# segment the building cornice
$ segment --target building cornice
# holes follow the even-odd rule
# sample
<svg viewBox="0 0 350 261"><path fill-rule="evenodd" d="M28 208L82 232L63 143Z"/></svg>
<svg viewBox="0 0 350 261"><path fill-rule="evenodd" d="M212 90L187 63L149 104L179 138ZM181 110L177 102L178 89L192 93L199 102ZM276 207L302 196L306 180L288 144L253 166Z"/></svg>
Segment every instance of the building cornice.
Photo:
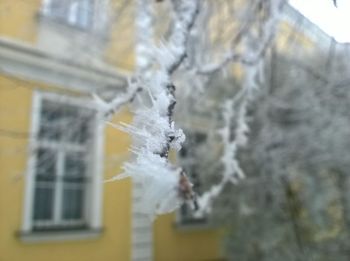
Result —
<svg viewBox="0 0 350 261"><path fill-rule="evenodd" d="M286 3L283 8L283 10L281 20L289 23L295 25L299 24L300 26L296 29L298 30L318 44L318 46L322 49L328 49L331 43L332 39L333 38L326 33L320 28L288 3Z"/></svg>
<svg viewBox="0 0 350 261"><path fill-rule="evenodd" d="M15 41L11 39L0 37L0 74L4 74L56 86L61 88L85 92L95 92L101 89L115 87L116 89L125 87L125 80L130 73L125 71L115 69L110 66L99 64L84 64L61 58L54 56L27 44Z"/></svg>

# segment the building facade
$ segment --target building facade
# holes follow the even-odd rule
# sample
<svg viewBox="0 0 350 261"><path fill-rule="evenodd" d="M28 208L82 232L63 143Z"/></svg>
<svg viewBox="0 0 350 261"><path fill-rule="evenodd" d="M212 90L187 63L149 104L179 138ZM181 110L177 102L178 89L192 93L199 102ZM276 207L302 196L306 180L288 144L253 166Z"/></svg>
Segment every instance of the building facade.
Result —
<svg viewBox="0 0 350 261"><path fill-rule="evenodd" d="M0 261L43 260L61 261L76 260L122 260L221 260L220 233L217 229L206 226L183 226L177 223L175 213L158 218L152 226L146 218L134 211L133 204L139 196L129 179L115 182L103 182L121 171L121 164L129 158L130 136L104 123L92 102L91 94L96 93L107 99L123 91L125 80L133 66L133 32L129 15L118 14L118 19L113 19L108 3L118 10L123 1L91 0L64 1L60 0L35 0L26 1L1 0L0 5L0 230ZM132 116L126 107L113 118L113 122L131 122ZM133 9L132 4L125 8Z"/></svg>

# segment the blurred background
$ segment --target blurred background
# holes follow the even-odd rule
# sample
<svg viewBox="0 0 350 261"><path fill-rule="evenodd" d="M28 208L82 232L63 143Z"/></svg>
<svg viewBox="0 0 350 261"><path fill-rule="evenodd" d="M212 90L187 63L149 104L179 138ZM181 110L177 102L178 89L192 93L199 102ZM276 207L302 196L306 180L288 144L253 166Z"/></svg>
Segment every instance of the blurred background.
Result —
<svg viewBox="0 0 350 261"><path fill-rule="evenodd" d="M219 131L227 127L232 131L228 141L234 141L240 124L239 104L227 126L222 105L229 99L236 100L246 81L250 66L241 62L228 63L214 71L203 65L220 62L227 53L261 49L255 68L254 80L257 87L244 110L244 120L248 127L246 145L239 148L232 161L238 162L246 177L235 184L228 183L214 200L211 210L200 216L185 202L175 213L160 216L153 222L139 210L138 202L142 195L142 187L128 179L105 182L123 171L122 166L130 157L131 138L113 124L131 123L137 102L123 106L106 122L92 95L97 95L107 102L122 95L127 90L127 81L144 63L141 56L157 52L151 48L144 50L140 44L151 31L154 49L168 41L175 27L173 16L173 4L181 0L0 0L0 261L44 260L75 261L119 260L196 261L212 260L263 261L283 260L300 261L350 261L350 179L349 175L350 119L348 113L350 106L350 55L347 23L348 5L343 1L284 1L274 28L265 42L266 26L270 13L266 11L273 0L202 0L195 25L188 35L186 59L173 76L176 87L175 123L186 133L186 140L180 152L173 152L170 158L187 172L199 197L220 181L225 168L222 158L227 144ZM145 9L151 10L152 26L150 31L141 31Z"/></svg>

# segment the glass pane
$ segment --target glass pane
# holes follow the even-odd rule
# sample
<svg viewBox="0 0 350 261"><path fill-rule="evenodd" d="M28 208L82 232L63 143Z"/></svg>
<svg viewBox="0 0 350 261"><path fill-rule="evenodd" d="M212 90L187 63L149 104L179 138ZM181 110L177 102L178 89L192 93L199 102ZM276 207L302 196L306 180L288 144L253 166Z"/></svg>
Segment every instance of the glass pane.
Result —
<svg viewBox="0 0 350 261"><path fill-rule="evenodd" d="M86 168L85 153L67 153L65 159L64 187L63 204L63 219L83 219L84 199L84 189L86 185L86 174L85 176Z"/></svg>
<svg viewBox="0 0 350 261"><path fill-rule="evenodd" d="M83 117L79 127L79 134L78 139L79 143L83 143L81 144L88 142L91 137L91 120L93 116L91 113L88 117L84 118Z"/></svg>
<svg viewBox="0 0 350 261"><path fill-rule="evenodd" d="M90 24L92 19L93 13L92 14L93 9L92 4L93 6L92 0L80 0L77 21L78 19L78 24L83 27L88 27Z"/></svg>
<svg viewBox="0 0 350 261"><path fill-rule="evenodd" d="M55 177L56 171L56 154L54 151L47 149L41 149L43 148L39 149L37 153L36 172L36 180L39 181L53 181Z"/></svg>
<svg viewBox="0 0 350 261"><path fill-rule="evenodd" d="M38 187L35 189L34 206L34 210L33 214L34 220L50 220L52 219L53 207L53 189L48 187L44 188L45 187Z"/></svg>
<svg viewBox="0 0 350 261"><path fill-rule="evenodd" d="M55 141L60 139L60 122L62 119L62 110L55 106L50 105L48 102L43 102L42 107L40 123L39 138L47 140L53 140Z"/></svg>
<svg viewBox="0 0 350 261"><path fill-rule="evenodd" d="M67 153L65 158L64 179L65 181L70 182L81 182L84 180L85 176L86 166L85 155L82 153Z"/></svg>
<svg viewBox="0 0 350 261"><path fill-rule="evenodd" d="M78 144L83 144L87 142L89 138L91 131L91 121L94 115L92 110L83 109L75 106L68 105L61 103L56 103L45 101L42 106L40 126L39 134L39 138L45 140L66 142Z"/></svg>
<svg viewBox="0 0 350 261"><path fill-rule="evenodd" d="M51 16L52 15L56 17L65 19L67 16L70 4L71 4L72 0L51 0L50 9Z"/></svg>
<svg viewBox="0 0 350 261"><path fill-rule="evenodd" d="M45 140L52 140L54 141L59 140L59 129L54 127L55 126L42 125L40 128L39 134L39 138L41 138Z"/></svg>
<svg viewBox="0 0 350 261"><path fill-rule="evenodd" d="M82 219L83 217L83 203L84 205L83 198L83 191L81 188L78 187L74 188L64 189L63 202L63 219L67 220Z"/></svg>
<svg viewBox="0 0 350 261"><path fill-rule="evenodd" d="M88 118L86 115L81 114L77 113L73 119L73 117L67 118L67 126L69 126L69 128L65 130L64 137L65 135L65 140L71 142L69 143L83 144L87 142L90 135L90 123L92 115L91 114Z"/></svg>

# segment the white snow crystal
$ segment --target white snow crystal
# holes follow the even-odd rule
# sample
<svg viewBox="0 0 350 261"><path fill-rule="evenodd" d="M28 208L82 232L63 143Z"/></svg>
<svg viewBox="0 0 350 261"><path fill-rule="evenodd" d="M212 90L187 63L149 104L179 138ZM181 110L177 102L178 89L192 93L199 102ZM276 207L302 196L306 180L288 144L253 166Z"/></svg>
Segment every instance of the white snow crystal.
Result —
<svg viewBox="0 0 350 261"><path fill-rule="evenodd" d="M128 163L124 165L125 172L123 176L131 176L134 180L134 181L142 186L144 193L137 207L140 212L147 214L152 221L157 215L168 213L173 211L178 207L180 203L177 190L178 186L180 170L172 167L165 158L161 157L146 150L142 150L136 154L138 154L134 162Z"/></svg>

